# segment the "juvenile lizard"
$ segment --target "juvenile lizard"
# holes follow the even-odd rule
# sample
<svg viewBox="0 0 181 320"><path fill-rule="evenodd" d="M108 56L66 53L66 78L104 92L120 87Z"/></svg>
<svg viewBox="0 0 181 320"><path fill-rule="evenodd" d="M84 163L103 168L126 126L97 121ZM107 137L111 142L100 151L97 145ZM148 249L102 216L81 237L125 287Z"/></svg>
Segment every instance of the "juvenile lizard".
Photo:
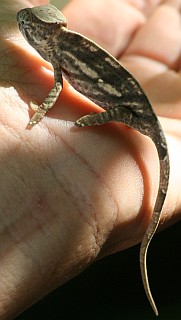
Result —
<svg viewBox="0 0 181 320"><path fill-rule="evenodd" d="M154 209L151 220L142 241L140 251L140 265L143 283L147 297L156 315L159 315L151 293L148 280L146 261L148 246L158 226L162 209L167 192L169 177L169 156L165 137L161 125L150 104L148 99L136 79L111 55L95 43L82 35L78 33L67 30L67 26L66 19L58 9L49 4L32 8L27 8L22 10L17 13L17 20L19 28L25 38L33 48L34 47L43 58L51 63L54 69L54 86L45 99L43 103L39 106L31 102L30 105L35 112L29 123L30 127L36 125L53 106L62 90L62 74L74 88L85 96L104 109L106 111L96 114L91 114L84 116L75 122L77 127L100 125L111 121L120 122L130 127L151 138L157 149L160 166L160 176L158 193Z"/></svg>

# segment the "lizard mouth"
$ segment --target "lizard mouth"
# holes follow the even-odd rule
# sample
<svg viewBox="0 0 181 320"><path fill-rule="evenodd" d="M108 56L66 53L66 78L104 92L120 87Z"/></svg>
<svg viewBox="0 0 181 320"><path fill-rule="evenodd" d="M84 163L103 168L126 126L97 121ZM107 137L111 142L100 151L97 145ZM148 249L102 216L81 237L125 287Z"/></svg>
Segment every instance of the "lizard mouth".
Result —
<svg viewBox="0 0 181 320"><path fill-rule="evenodd" d="M21 24L19 24L19 28L25 39L29 42L29 37L30 35L27 29L23 28Z"/></svg>

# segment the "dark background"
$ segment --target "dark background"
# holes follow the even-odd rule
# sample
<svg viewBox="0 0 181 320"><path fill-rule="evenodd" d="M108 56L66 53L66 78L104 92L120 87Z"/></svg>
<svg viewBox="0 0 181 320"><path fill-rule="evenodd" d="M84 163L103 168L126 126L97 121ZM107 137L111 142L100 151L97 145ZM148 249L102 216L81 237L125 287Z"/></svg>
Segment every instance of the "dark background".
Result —
<svg viewBox="0 0 181 320"><path fill-rule="evenodd" d="M140 319L149 320L157 318L149 305L143 289L139 267L139 245L132 248L105 258L91 266L85 271L74 279L56 290L25 312L15 319L18 320L43 319L47 318L53 320L74 320L75 318L81 320L100 320ZM155 236L149 249L148 258L148 268L150 284L159 312L159 320L181 319L181 234L181 221L168 229Z"/></svg>

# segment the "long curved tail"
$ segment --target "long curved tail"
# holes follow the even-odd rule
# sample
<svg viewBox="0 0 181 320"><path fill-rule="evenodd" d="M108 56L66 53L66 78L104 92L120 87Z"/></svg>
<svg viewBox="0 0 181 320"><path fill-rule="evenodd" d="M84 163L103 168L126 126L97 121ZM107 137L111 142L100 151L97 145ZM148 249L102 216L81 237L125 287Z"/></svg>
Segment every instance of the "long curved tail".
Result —
<svg viewBox="0 0 181 320"><path fill-rule="evenodd" d="M160 165L160 176L158 194L157 196L153 214L149 225L143 238L140 249L140 266L143 284L144 286L145 292L152 308L156 315L158 315L158 311L151 292L149 284L147 269L147 253L150 242L152 238L156 231L159 224L161 212L165 199L168 187L170 167L169 164L169 158L166 140L161 127L158 122L158 131L154 132L150 137L154 142L158 152Z"/></svg>

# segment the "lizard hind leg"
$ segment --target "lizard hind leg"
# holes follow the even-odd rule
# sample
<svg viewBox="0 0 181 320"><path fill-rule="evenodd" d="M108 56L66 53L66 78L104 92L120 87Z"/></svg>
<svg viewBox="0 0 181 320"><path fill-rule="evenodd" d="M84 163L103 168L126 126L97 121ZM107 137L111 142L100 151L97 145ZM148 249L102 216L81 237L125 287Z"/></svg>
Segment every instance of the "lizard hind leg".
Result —
<svg viewBox="0 0 181 320"><path fill-rule="evenodd" d="M111 108L103 112L97 113L92 113L84 116L77 120L75 123L76 126L79 127L89 126L100 125L113 121L114 122L121 122L126 125L127 125L137 130L140 130L138 129L140 126L140 122L139 118L135 116L135 115L132 111L127 108L123 106L119 107Z"/></svg>

